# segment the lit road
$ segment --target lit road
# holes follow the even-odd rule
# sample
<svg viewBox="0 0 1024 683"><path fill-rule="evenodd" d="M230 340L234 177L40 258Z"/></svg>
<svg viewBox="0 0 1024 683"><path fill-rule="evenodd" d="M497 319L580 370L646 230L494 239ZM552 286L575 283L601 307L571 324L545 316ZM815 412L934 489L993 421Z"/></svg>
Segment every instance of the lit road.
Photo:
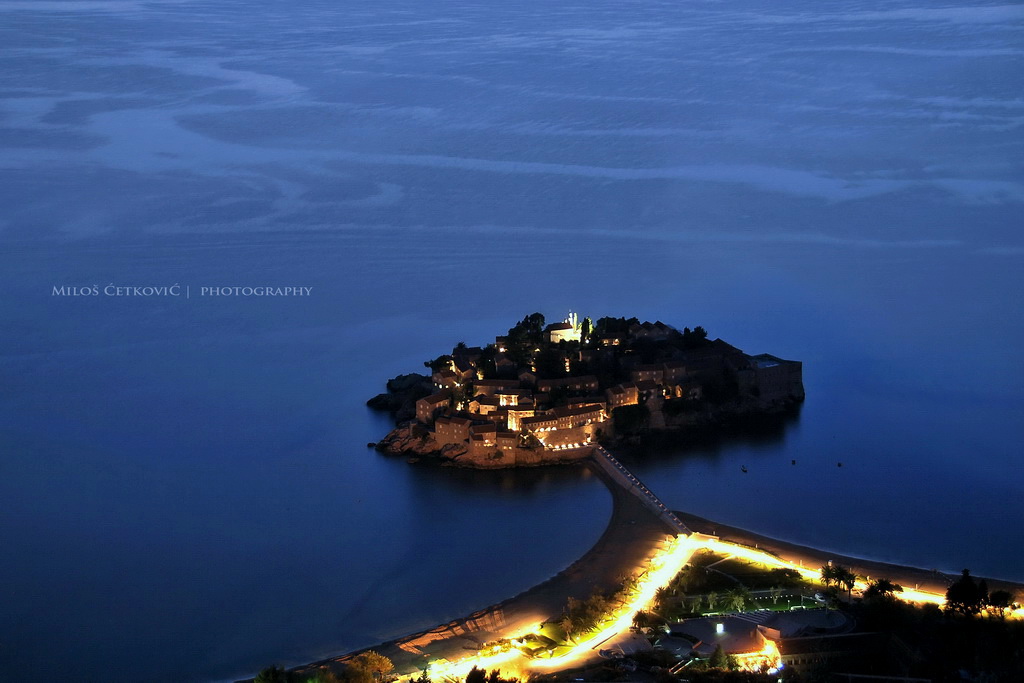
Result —
<svg viewBox="0 0 1024 683"><path fill-rule="evenodd" d="M722 540L715 536L692 531L622 464L603 448L598 446L595 450L595 460L617 485L635 495L674 531L676 535L666 535L663 545L646 563L637 567L638 585L625 603L606 618L595 631L586 635L568 650L555 656L530 658L514 647L504 652L497 649L472 655L455 661L438 660L431 663L427 673L434 679L463 679L474 666L486 670L499 669L506 675L517 675L529 672L550 672L576 667L599 658L598 651L602 644L630 630L635 614L652 606L658 589L667 585L690 560L695 552L704 549L722 555L737 558L768 567L792 569L811 582L820 582L820 568L813 568L817 558L793 554L792 559L784 559L765 551ZM905 587L899 598L914 603L944 605L945 595ZM507 633L503 636L513 642L540 630L541 624L536 624L521 631ZM1024 608L1006 612L1011 617L1024 619ZM868 585L860 579L854 588L862 590Z"/></svg>

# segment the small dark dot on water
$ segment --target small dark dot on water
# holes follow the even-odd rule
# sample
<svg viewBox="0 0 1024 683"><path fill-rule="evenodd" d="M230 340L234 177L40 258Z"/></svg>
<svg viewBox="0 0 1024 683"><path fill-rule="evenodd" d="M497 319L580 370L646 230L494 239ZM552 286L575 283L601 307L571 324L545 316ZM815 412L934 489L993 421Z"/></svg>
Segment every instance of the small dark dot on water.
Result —
<svg viewBox="0 0 1024 683"><path fill-rule="evenodd" d="M792 461L791 459L791 464L794 465L796 464L796 460L794 458Z"/></svg>
<svg viewBox="0 0 1024 683"><path fill-rule="evenodd" d="M838 467L842 467L842 463L840 462L838 463L837 464Z"/></svg>

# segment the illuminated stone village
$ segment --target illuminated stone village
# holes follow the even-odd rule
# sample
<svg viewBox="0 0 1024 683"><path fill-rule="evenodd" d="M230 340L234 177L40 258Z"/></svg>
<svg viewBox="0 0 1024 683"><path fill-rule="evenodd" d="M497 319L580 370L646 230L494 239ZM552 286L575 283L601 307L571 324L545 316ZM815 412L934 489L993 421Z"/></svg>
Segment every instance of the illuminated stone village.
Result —
<svg viewBox="0 0 1024 683"><path fill-rule="evenodd" d="M485 348L457 345L451 352L430 362L432 393L415 400L415 419L382 441L379 447L387 452L432 454L463 466L490 468L535 465L587 457L594 442L650 429L678 429L736 414L751 414L784 410L803 399L802 364L766 354L750 356L720 339L710 340L702 328L678 330L663 323L604 317L595 323L572 312L562 321L545 326L543 315L533 313ZM425 380L411 388L423 392ZM378 405L386 405L387 395L381 396Z"/></svg>
<svg viewBox="0 0 1024 683"><path fill-rule="evenodd" d="M1016 681L1024 656L1024 615L1019 584L875 562L799 546L673 511L611 453L621 445L638 443L646 434L699 429L729 429L737 420L781 417L804 400L801 362L766 354L750 355L702 330L622 318L582 319L574 313L551 325L535 312L483 348L457 344L450 353L426 362L432 374L405 374L388 381L388 392L371 399L367 405L393 413L398 426L375 446L381 453L404 456L412 463L486 469L565 464L586 466L606 484L613 500L612 520L595 546L570 567L536 587L467 616L387 643L291 669L267 667L255 681L510 683L514 681L630 681L662 683L716 681L939 681L971 664L993 676L955 680Z"/></svg>

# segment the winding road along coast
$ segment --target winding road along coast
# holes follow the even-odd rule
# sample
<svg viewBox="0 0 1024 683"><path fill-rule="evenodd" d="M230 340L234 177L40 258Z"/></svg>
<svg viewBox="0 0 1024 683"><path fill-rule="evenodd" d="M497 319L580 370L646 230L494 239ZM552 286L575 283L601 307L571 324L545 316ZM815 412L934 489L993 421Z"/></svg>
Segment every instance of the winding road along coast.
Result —
<svg viewBox="0 0 1024 683"><path fill-rule="evenodd" d="M560 616L569 597L584 599L598 590L609 592L619 587L624 577L643 567L678 531L679 522L697 535L730 544L733 550L742 551L735 546L746 546L814 572L829 561L849 567L860 576L887 578L908 588L942 596L956 577L936 571L853 558L782 541L680 512L673 517L658 509L660 502L638 480L634 486L606 466L599 451L584 461L605 483L612 497L612 514L607 528L597 542L584 556L550 579L513 597L462 618L382 644L293 668L298 673L312 673L323 667L336 668L360 652L373 650L392 659L397 675L419 674L431 661L442 658L453 661L475 654L485 642L528 630L542 622ZM1024 591L1024 584L988 579L990 590L1004 589L1019 594Z"/></svg>

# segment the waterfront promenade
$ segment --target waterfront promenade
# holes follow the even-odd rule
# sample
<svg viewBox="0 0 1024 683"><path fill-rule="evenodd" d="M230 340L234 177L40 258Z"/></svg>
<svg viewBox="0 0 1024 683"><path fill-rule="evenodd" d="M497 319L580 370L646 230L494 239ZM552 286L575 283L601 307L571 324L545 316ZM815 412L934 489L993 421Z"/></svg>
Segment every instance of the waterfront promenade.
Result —
<svg viewBox="0 0 1024 683"><path fill-rule="evenodd" d="M694 532L716 537L721 541L764 551L796 566L816 571L829 562L846 567L860 577L868 577L872 580L885 578L906 588L943 596L951 583L959 578L959 573L946 573L933 569L924 569L854 557L833 552L800 545L762 535L746 530L722 524L693 515L676 511L676 515ZM978 579L985 578L990 591L1005 590L1018 595L1024 595L1024 584L985 577L974 577Z"/></svg>
<svg viewBox="0 0 1024 683"><path fill-rule="evenodd" d="M885 578L917 591L942 596L956 576L935 571L855 558L774 539L667 508L660 499L604 448L597 446L585 462L605 483L612 497L612 511L609 524L597 543L581 558L550 579L511 598L453 621L369 648L391 659L399 676L417 675L432 661L442 659L454 661L477 653L485 642L533 630L542 622L559 618L569 598L585 599L597 591L610 592L618 588L626 576L634 574L673 537L681 535L729 545L721 552L741 552L743 546L769 554L813 574L830 562L848 567L857 575L874 579ZM312 674L320 668L340 669L345 662L363 649L298 667L293 671ZM1024 589L1021 584L988 579L990 590L1004 589L1019 595Z"/></svg>
<svg viewBox="0 0 1024 683"><path fill-rule="evenodd" d="M455 660L475 653L484 642L526 630L531 630L543 621L560 617L569 597L585 599L597 591L611 592L620 586L623 578L644 565L678 530L653 510L651 506L592 460L586 462L606 485L612 497L612 510L608 526L594 546L576 562L546 581L520 594L466 616L438 626L369 648L391 659L398 674L417 674L431 661L440 658ZM323 667L336 668L361 650L298 667L295 671L309 674Z"/></svg>

